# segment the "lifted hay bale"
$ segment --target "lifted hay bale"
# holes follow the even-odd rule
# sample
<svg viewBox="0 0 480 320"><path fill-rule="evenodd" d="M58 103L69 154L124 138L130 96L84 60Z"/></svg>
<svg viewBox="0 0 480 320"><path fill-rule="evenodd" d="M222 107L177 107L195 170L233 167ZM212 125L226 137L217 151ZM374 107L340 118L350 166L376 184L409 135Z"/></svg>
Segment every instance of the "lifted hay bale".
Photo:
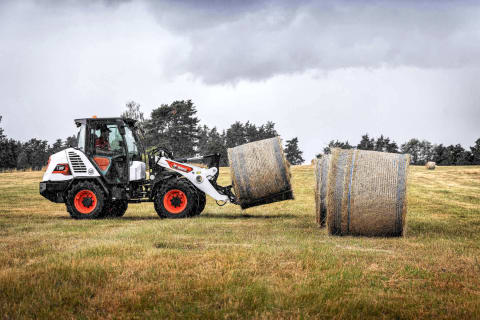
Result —
<svg viewBox="0 0 480 320"><path fill-rule="evenodd" d="M427 162L425 166L426 166L426 168L430 170L434 170L436 167L436 163L431 161Z"/></svg>
<svg viewBox="0 0 480 320"><path fill-rule="evenodd" d="M329 167L330 155L325 155L316 160L315 167L315 175L316 179L315 190L316 217L316 222L321 226L319 227L324 227L326 223L326 216L327 208L326 203L327 187L327 183L328 173Z"/></svg>
<svg viewBox="0 0 480 320"><path fill-rule="evenodd" d="M333 149L330 164L330 170L328 178L327 203L327 222L329 233L335 235L395 236L402 236L404 232L407 204L406 192L407 172L410 161L410 156L406 154L397 154L358 150L349 150Z"/></svg>
<svg viewBox="0 0 480 320"><path fill-rule="evenodd" d="M233 148L228 149L228 157L231 173L232 181L236 196L242 209L284 200L294 199L290 181L291 176L289 168L289 164L284 154L280 137L276 137L249 143Z"/></svg>

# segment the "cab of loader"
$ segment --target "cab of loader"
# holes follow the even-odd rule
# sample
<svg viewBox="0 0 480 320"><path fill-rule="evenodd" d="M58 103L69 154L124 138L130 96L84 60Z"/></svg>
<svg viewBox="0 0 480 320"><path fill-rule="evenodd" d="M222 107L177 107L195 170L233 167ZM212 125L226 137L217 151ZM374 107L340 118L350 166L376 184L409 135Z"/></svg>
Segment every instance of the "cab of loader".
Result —
<svg viewBox="0 0 480 320"><path fill-rule="evenodd" d="M77 141L77 149L81 150L86 156L90 158L92 163L109 184L127 184L133 180L145 180L145 165L143 161L144 148L135 126L136 121L131 119L119 118L86 118L84 119L76 119L75 122L78 128ZM137 175L137 167L142 166L143 162L143 167Z"/></svg>

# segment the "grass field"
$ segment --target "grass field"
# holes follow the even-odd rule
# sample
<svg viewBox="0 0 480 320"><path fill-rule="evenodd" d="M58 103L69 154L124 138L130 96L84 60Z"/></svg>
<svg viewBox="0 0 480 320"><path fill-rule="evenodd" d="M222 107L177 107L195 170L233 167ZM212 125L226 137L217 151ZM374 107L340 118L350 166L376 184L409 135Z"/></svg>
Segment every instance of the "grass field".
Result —
<svg viewBox="0 0 480 320"><path fill-rule="evenodd" d="M0 173L0 318L200 318L344 318L349 319L384 318L395 319L428 318L472 319L480 317L480 167L439 167L432 172L418 166L410 168L408 193L407 235L403 238L332 237L315 225L313 189L314 179L312 166L293 167L293 183L296 200L254 208L242 212L234 205L219 207L210 199L204 212L200 217L181 220L159 220L151 203L131 204L124 218L87 221L75 221L70 218L63 205L51 203L38 194L38 185L42 172ZM228 169L223 169L220 179L223 184L229 183Z"/></svg>

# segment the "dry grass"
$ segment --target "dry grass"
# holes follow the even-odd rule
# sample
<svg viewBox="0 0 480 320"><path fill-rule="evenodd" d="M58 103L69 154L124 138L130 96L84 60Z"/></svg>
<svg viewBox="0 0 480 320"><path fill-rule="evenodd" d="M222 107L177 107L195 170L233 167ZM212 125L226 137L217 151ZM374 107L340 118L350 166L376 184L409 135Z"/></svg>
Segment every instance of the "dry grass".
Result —
<svg viewBox="0 0 480 320"><path fill-rule="evenodd" d="M205 212L197 218L181 220L159 220L151 204L131 205L124 218L113 220L76 221L69 218L63 205L50 203L39 196L38 188L41 172L0 173L0 318L276 318L392 318L397 319L420 318L477 318L480 310L480 167L439 167L433 172L420 167L411 167L409 180L408 227L406 237L397 239L344 237L332 237L315 225L314 182L313 166L292 167L295 200L249 209L243 213L233 205L218 207L209 199ZM221 181L226 184L229 180L228 171L222 170Z"/></svg>

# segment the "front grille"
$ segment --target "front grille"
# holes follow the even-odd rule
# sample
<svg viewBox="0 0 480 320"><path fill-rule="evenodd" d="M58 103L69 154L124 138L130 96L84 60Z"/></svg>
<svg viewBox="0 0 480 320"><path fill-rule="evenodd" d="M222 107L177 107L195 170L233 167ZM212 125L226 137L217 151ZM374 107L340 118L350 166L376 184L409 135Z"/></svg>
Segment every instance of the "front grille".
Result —
<svg viewBox="0 0 480 320"><path fill-rule="evenodd" d="M69 159L72 166L72 168L71 168L74 173L86 173L87 171L86 167L82 160L80 156L74 152L70 151L68 154Z"/></svg>

